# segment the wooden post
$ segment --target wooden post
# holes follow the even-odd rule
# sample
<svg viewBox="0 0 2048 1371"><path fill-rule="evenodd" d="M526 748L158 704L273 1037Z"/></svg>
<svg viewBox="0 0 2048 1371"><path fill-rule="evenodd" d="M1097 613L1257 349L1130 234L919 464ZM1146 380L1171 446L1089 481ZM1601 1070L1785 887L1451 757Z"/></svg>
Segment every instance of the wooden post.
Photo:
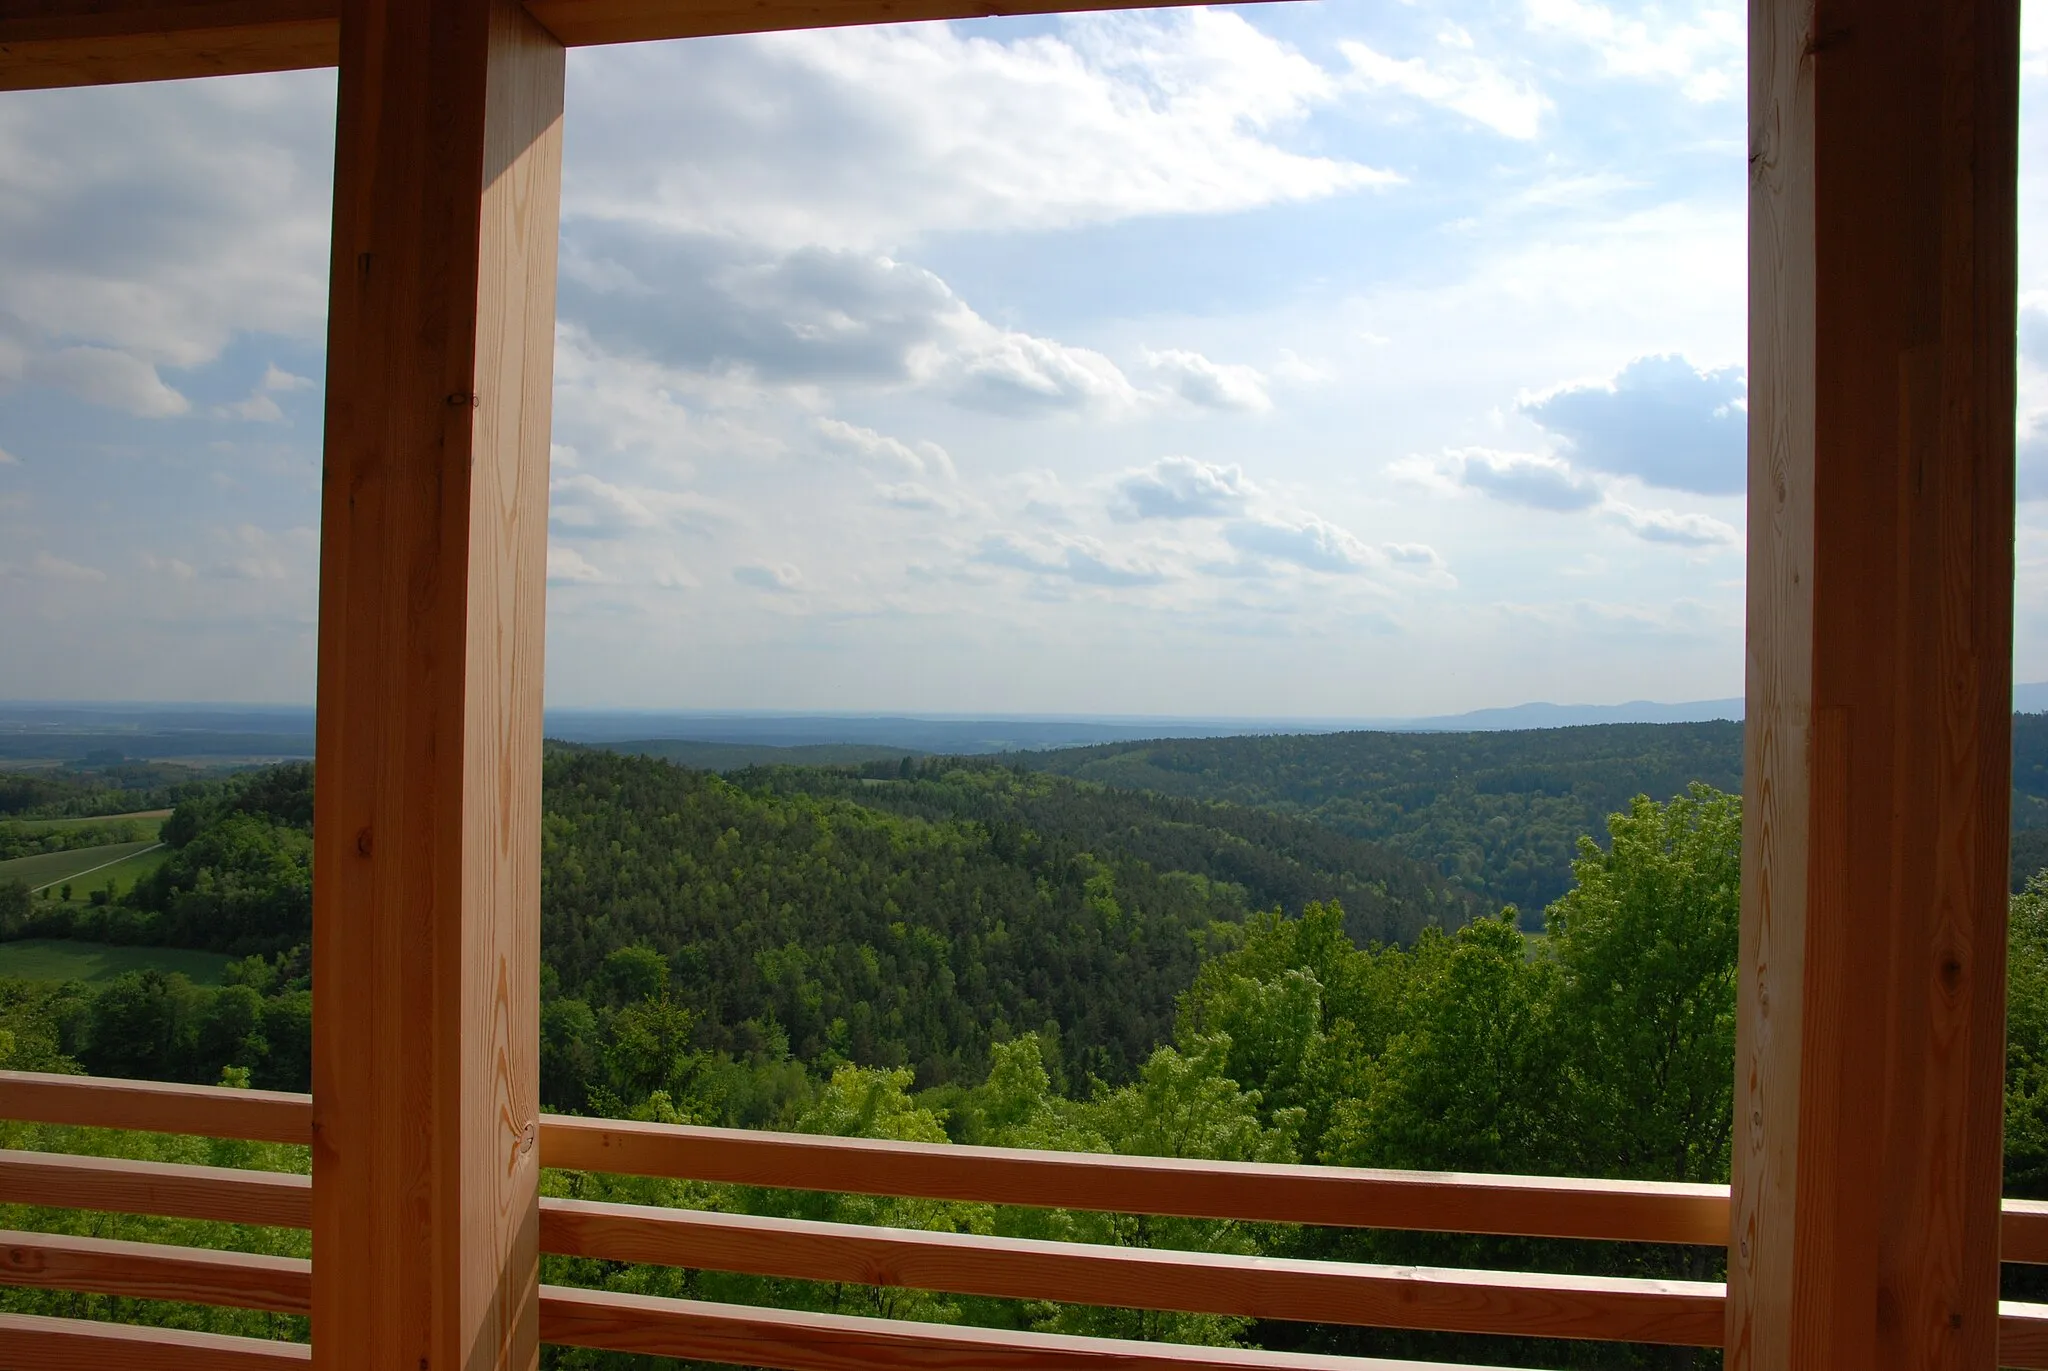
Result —
<svg viewBox="0 0 2048 1371"><path fill-rule="evenodd" d="M526 1371L537 1364L538 871L544 571L564 51L514 0L350 0L343 5L321 559L314 937L314 1357L329 1371Z"/></svg>
<svg viewBox="0 0 2048 1371"><path fill-rule="evenodd" d="M1993 1368L1996 1357L2013 572L2018 4L2011 0L1752 0L1750 11L1750 412L1746 802L1727 1365L1732 1368Z"/></svg>

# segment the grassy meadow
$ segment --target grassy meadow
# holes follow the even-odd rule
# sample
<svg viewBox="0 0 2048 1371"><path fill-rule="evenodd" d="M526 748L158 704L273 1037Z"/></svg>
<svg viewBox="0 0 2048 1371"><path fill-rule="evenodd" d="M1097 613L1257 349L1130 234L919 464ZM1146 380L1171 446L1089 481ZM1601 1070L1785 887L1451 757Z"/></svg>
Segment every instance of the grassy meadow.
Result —
<svg viewBox="0 0 2048 1371"><path fill-rule="evenodd" d="M91 889L104 888L111 878L119 891L131 888L137 879L154 869L167 851L158 840L152 839L40 854L0 862L0 883L19 881L34 891L74 882L78 899Z"/></svg>
<svg viewBox="0 0 2048 1371"><path fill-rule="evenodd" d="M58 939L30 939L0 943L0 976L43 981L79 980L91 983L105 982L129 971L155 968L167 972L181 972L198 985L217 986L231 958L220 954L194 950L110 945Z"/></svg>

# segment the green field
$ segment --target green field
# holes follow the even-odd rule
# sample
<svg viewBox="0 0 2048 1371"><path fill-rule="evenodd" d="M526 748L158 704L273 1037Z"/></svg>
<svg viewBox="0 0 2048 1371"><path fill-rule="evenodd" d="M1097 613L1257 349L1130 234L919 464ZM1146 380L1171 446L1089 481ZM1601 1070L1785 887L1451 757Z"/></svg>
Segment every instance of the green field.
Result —
<svg viewBox="0 0 2048 1371"><path fill-rule="evenodd" d="M168 808L111 815L71 818L39 819L0 819L0 826L10 832L32 835L99 825L110 825L131 822L160 822L169 817L172 811Z"/></svg>
<svg viewBox="0 0 2048 1371"><path fill-rule="evenodd" d="M35 890L68 882L76 882L80 899L89 888L104 887L111 876L120 888L124 876L129 887L140 874L154 867L167 850L154 840L107 845L38 855L0 862L0 882L20 881Z"/></svg>
<svg viewBox="0 0 2048 1371"><path fill-rule="evenodd" d="M108 945L59 939L33 939L0 943L0 976L40 980L103 982L132 970L153 968L186 974L196 985L219 985L224 967L233 959L220 954L194 950Z"/></svg>

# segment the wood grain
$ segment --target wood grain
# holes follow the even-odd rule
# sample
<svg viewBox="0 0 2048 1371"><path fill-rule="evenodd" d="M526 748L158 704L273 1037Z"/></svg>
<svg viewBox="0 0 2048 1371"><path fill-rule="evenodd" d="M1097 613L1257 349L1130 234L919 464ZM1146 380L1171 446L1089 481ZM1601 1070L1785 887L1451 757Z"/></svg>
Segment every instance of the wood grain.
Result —
<svg viewBox="0 0 2048 1371"><path fill-rule="evenodd" d="M300 1371L311 1359L306 1345L232 1336L23 1314L0 1313L0 1371L285 1371Z"/></svg>
<svg viewBox="0 0 2048 1371"><path fill-rule="evenodd" d="M2048 1202L2007 1199L2002 1201L2000 1250L2000 1261L2038 1264L2048 1264Z"/></svg>
<svg viewBox="0 0 2048 1371"><path fill-rule="evenodd" d="M2048 1304L2011 1302L2007 1301L2000 1304L1999 1323L1998 1366L2024 1371L2043 1371L2048 1368Z"/></svg>
<svg viewBox="0 0 2048 1371"><path fill-rule="evenodd" d="M854 0L527 0L527 9L566 45L577 46L782 30L1119 9L1163 8L1193 2L1189 0L1139 0L1136 4L1107 0Z"/></svg>
<svg viewBox="0 0 2048 1371"><path fill-rule="evenodd" d="M1101 1305L1460 1332L1717 1346L1721 1338L1723 1291L1718 1283L1603 1278L1307 1261L1000 1238L549 1199L542 1202L542 1251L632 1263L653 1263L803 1279Z"/></svg>
<svg viewBox="0 0 2048 1371"><path fill-rule="evenodd" d="M299 1144L309 1143L312 1133L312 1108L310 1095L95 1077L0 1071L0 1119Z"/></svg>
<svg viewBox="0 0 2048 1371"><path fill-rule="evenodd" d="M1748 652L1745 839L1727 1357L1730 1368L1990 1368L1996 1354L2012 573L2018 10L2015 0L1752 0L1750 12L1750 312Z"/></svg>
<svg viewBox="0 0 2048 1371"><path fill-rule="evenodd" d="M323 502L314 887L314 1210L317 1362L326 1367L531 1368L535 1363L540 746L546 504L564 51L511 0L348 0L343 9Z"/></svg>
<svg viewBox="0 0 2048 1371"><path fill-rule="evenodd" d="M135 1298L168 1300L300 1314L311 1311L310 1264L301 1259L52 1234L0 1231L0 1284L68 1290Z"/></svg>
<svg viewBox="0 0 2048 1371"><path fill-rule="evenodd" d="M869 1371L876 1367L916 1368L920 1371L1454 1371L1436 1363L1148 1343L849 1317L548 1286L541 1291L542 1338L548 1343L795 1371ZM1457 1371L1504 1371L1500 1368L1463 1367Z"/></svg>
<svg viewBox="0 0 2048 1371"><path fill-rule="evenodd" d="M551 1116L542 1119L542 1159L551 1167L829 1191L1254 1221L1720 1245L1726 1240L1727 1189L1709 1185L1292 1166L890 1142Z"/></svg>
<svg viewBox="0 0 2048 1371"><path fill-rule="evenodd" d="M338 0L12 0L0 10L0 91L123 83L333 66L338 58Z"/></svg>
<svg viewBox="0 0 2048 1371"><path fill-rule="evenodd" d="M305 1229L311 1225L311 1180L304 1175L144 1161L0 1150L0 1202Z"/></svg>

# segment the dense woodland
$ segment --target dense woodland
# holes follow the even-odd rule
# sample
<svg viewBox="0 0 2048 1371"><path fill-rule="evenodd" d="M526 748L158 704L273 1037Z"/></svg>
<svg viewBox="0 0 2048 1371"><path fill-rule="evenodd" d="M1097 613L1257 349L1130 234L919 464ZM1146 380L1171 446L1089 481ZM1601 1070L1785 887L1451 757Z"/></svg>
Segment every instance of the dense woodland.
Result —
<svg viewBox="0 0 2048 1371"><path fill-rule="evenodd" d="M867 1136L1241 1159L1689 1180L1726 1179L1730 1128L1741 800L1689 777L1655 799L1628 795L1574 836L1566 884L1541 911L1545 937L1413 858L1307 817L1193 797L1142 794L986 762L924 760L840 770L780 768L719 776L589 749L550 748L543 823L543 1101L551 1109ZM0 895L0 937L34 933L216 949L241 956L218 989L141 971L99 987L0 981L0 1065L305 1088L308 1025L311 768L281 766L186 790L165 830L171 858L130 894L95 905ZM1286 1256L1716 1277L1718 1252L1129 1218L552 1174L554 1193L877 1223ZM1690 1352L1377 1332L978 1299L550 1259L548 1279L694 1297L1124 1336L1565 1367L1718 1365ZM2048 885L2014 897L2006 1141L2008 1193L2048 1198ZM1419 781L1405 792L1448 833L1462 811L1479 855L1539 849L1480 841L1518 813L1561 817L1605 781L1561 747L1558 730L1519 753L1507 734L1465 740L1477 772L1457 793L1493 799L1461 811ZM0 1223L303 1251L303 1236L0 1207ZM1319 765L1306 740L1251 739L1277 761L1242 793L1340 797L1328 774L1368 764L1342 736ZM154 1156L303 1168L302 1151L130 1138ZM1678 774L1716 742L1711 726L1677 726L1668 747L1605 737ZM152 1308L150 1317L252 1331L294 1330L271 1316ZM0 1145L98 1147L103 1137L0 1123ZM0 1290L0 1307L53 1309L57 1295ZM625 1359L551 1351L553 1366L627 1366ZM91 1309L134 1317L134 1304L100 1300Z"/></svg>
<svg viewBox="0 0 2048 1371"><path fill-rule="evenodd" d="M1741 789L1741 723L1716 721L1680 724L1614 724L1552 729L1457 733L1369 732L1152 741L1020 754L1010 759L1021 766L1154 793L1253 806L1311 819L1354 837L1379 842L1429 865L1495 907L1512 903L1527 913L1526 927L1541 929L1540 911L1567 890L1580 837L1600 834L1606 815L1624 809L1635 795L1671 796L1697 780L1733 794ZM2014 715L2013 891L2048 863L2048 713Z"/></svg>

